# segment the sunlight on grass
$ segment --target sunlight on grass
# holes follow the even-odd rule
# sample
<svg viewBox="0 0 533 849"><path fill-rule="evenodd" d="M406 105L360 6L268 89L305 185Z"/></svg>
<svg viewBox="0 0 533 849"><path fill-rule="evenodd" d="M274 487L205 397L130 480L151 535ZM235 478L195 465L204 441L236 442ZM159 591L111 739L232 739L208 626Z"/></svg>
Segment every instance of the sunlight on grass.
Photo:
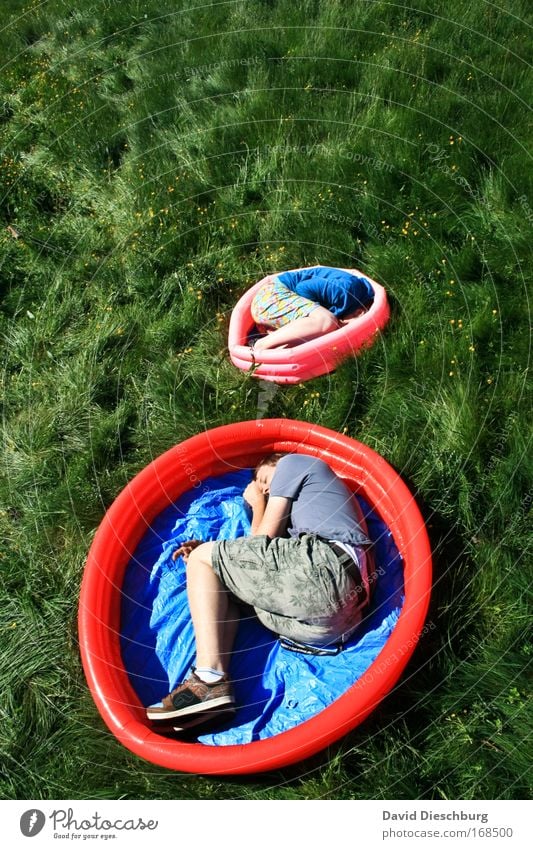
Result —
<svg viewBox="0 0 533 849"><path fill-rule="evenodd" d="M0 44L6 65L0 83L2 434L0 534L3 705L0 748L7 767L0 775L3 798L522 798L527 791L527 758L519 742L530 722L525 671L531 660L526 611L530 508L529 305L526 289L533 201L525 172L527 77L526 2L515 0L505 7L452 0L442 10L422 0L414 7L375 3L174 3L171 11L152 1L94 2L72 9L61 0L42 3L3 2ZM280 774L244 783L163 774L122 749L99 719L81 671L76 634L77 597L87 549L104 512L132 476L166 449L200 430L261 415L304 419L360 439L383 455L404 478L422 507L436 556L431 635L423 638L403 682L368 720L332 750ZM267 272L317 263L360 268L387 287L392 321L371 347L320 379L272 392L231 365L227 355L227 328L232 306L245 290Z"/></svg>

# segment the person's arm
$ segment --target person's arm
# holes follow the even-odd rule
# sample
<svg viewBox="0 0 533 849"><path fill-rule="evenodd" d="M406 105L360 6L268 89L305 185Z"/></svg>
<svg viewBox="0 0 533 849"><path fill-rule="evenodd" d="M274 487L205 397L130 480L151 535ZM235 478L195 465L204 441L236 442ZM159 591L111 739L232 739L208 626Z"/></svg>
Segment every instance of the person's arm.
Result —
<svg viewBox="0 0 533 849"><path fill-rule="evenodd" d="M251 535L281 536L285 534L291 510L291 499L279 496L272 496L268 499L261 491L254 480L245 489L243 496L252 509Z"/></svg>
<svg viewBox="0 0 533 849"><path fill-rule="evenodd" d="M261 519L254 530L252 525L252 535L265 535L271 538L284 536L286 532L291 510L291 500L281 496L270 496L265 508Z"/></svg>
<svg viewBox="0 0 533 849"><path fill-rule="evenodd" d="M243 495L244 500L248 503L252 510L251 534L253 535L257 532L257 528L262 520L266 508L267 498L260 489L256 481L252 480L245 489Z"/></svg>

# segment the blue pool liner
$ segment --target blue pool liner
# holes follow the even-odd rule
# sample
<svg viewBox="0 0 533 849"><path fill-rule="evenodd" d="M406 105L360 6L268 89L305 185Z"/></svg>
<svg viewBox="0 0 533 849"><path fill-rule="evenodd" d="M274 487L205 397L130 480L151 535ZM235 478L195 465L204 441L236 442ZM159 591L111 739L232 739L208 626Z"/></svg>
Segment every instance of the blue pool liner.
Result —
<svg viewBox="0 0 533 849"><path fill-rule="evenodd" d="M334 656L311 656L289 651L281 647L275 635L263 627L249 609L243 612L230 667L238 708L235 716L218 730L197 736L200 742L215 746L241 744L272 737L310 718L334 701L362 676L386 644L398 620L403 602L403 563L388 527L361 497L356 496L365 516L375 558L376 577L370 610L342 652ZM249 534L250 512L242 497L243 490L251 479L251 471L243 470L208 479L182 496L157 517L144 535L127 567L123 584L121 614L121 648L124 665L133 687L144 705L157 702L187 676L194 661L195 643L186 594L185 564L182 558L172 561L172 552L186 540L230 539Z"/></svg>

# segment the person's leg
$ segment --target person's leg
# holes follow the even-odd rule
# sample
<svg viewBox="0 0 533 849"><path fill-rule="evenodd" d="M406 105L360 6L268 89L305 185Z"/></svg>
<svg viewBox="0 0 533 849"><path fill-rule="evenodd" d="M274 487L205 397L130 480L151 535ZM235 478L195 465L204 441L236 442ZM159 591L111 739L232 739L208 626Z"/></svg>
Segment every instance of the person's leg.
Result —
<svg viewBox="0 0 533 849"><path fill-rule="evenodd" d="M234 707L234 698L232 686L227 674L239 618L238 609L221 581L212 569L211 560L214 543L203 543L190 553L187 560L187 592L196 641L196 666L188 679L173 689L162 701L147 708L146 712L149 719L158 721L187 720L203 714L212 715L213 710L226 712Z"/></svg>
<svg viewBox="0 0 533 849"><path fill-rule="evenodd" d="M269 538L261 535L237 540L225 540L219 542L213 556L213 568L234 596L254 607L257 617L268 628L278 634L297 641L320 645L336 643L355 628L361 619L361 571L344 551L341 556L325 541L312 534L304 534L297 538Z"/></svg>
<svg viewBox="0 0 533 849"><path fill-rule="evenodd" d="M187 564L187 589L189 604L196 640L196 666L227 672L239 619L238 607L231 599L230 595L220 579L213 571L211 557L214 543L204 543L190 553Z"/></svg>
<svg viewBox="0 0 533 849"><path fill-rule="evenodd" d="M307 316L298 318L275 330L257 341L254 346L254 353L294 343L301 343L333 331L339 327L339 321L331 312L323 307L318 306Z"/></svg>

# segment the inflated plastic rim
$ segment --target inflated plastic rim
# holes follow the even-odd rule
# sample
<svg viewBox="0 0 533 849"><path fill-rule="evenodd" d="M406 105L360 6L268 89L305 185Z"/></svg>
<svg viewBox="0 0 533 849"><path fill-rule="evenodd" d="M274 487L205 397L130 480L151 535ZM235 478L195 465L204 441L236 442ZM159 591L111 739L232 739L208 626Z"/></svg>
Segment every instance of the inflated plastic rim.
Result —
<svg viewBox="0 0 533 849"><path fill-rule="evenodd" d="M236 367L258 378L282 384L295 384L332 371L340 362L372 344L375 336L388 323L390 312L386 291L379 283L364 275L374 289L374 301L368 312L352 322L350 326L341 328L320 337L287 349L269 349L253 358L251 349L245 342L244 336L253 323L250 314L251 304L256 291L260 288L266 278L259 281L242 296L232 311L228 335L228 347L231 360ZM361 276L359 269L342 269Z"/></svg>
<svg viewBox="0 0 533 849"><path fill-rule="evenodd" d="M411 493L396 472L374 451L354 440L317 425L285 419L266 419L238 423L209 430L178 444L152 462L130 482L107 511L90 548L81 588L78 619L81 656L87 680L100 714L111 731L128 749L150 762L177 771L207 774L233 774L266 771L297 762L328 746L364 720L394 686L411 656L425 621L431 589L431 552L424 523ZM130 683L121 658L120 643L121 591L125 568L151 521L183 492L200 486L201 479L233 469L249 467L270 451L288 451L323 457L339 475L356 483L357 489L374 507L391 531L404 562L405 602L395 628L382 651L360 679L329 707L292 729L268 739L245 744L216 747L166 738L156 733L145 718L144 709Z"/></svg>

